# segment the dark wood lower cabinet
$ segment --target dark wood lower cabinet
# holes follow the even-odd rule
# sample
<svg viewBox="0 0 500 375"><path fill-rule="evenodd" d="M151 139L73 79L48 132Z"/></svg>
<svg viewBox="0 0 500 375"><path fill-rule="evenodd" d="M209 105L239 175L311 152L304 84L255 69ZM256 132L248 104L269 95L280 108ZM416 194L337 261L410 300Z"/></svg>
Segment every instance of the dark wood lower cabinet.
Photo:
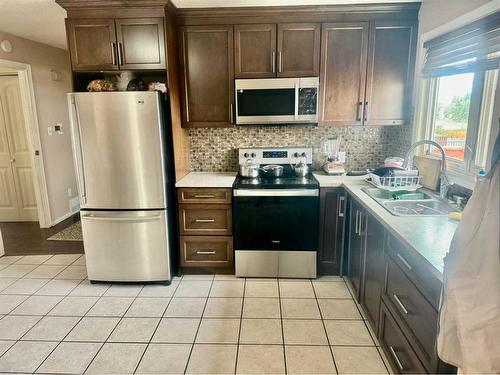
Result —
<svg viewBox="0 0 500 375"><path fill-rule="evenodd" d="M379 339L383 349L393 369L399 373L407 374L426 373L424 366L420 362L412 348L384 303L382 303L380 307L380 328Z"/></svg>
<svg viewBox="0 0 500 375"><path fill-rule="evenodd" d="M455 368L439 360L436 350L438 319L438 311L435 298L439 293L436 276L427 268L414 250L407 248L394 237L391 232L358 201L349 196L348 201L350 206L348 232L344 235L348 242L348 265L347 276L365 313L385 352L393 369L397 373L457 373Z"/></svg>
<svg viewBox="0 0 500 375"><path fill-rule="evenodd" d="M183 273L234 273L234 258L232 228L232 200L231 189L223 188L178 188L177 193L179 228L179 241L180 247L179 252L180 264Z"/></svg>
<svg viewBox="0 0 500 375"><path fill-rule="evenodd" d="M346 198L344 190L340 188L322 188L320 191L320 209L319 232L319 248L317 258L318 264L318 274L323 275L340 275L342 249L344 242L344 222L346 214Z"/></svg>
<svg viewBox="0 0 500 375"><path fill-rule="evenodd" d="M348 268L347 272L348 278L355 293L355 297L359 301L361 292L364 263L365 240L364 231L366 227L363 225L365 218L365 211L361 204L354 199L350 199L350 214L348 254Z"/></svg>
<svg viewBox="0 0 500 375"><path fill-rule="evenodd" d="M367 315L377 334L378 326L381 294L383 286L384 276L384 248L386 233L384 226L371 215L367 215L365 237L365 257L364 262L365 264L361 300L361 304L365 307Z"/></svg>

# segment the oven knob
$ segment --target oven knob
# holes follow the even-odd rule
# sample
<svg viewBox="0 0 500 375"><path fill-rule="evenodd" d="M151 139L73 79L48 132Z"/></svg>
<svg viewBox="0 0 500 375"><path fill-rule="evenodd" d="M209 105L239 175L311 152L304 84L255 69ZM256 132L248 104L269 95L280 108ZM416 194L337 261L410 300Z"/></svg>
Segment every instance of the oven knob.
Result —
<svg viewBox="0 0 500 375"><path fill-rule="evenodd" d="M301 155L302 157L306 157L306 153L304 151Z"/></svg>
<svg viewBox="0 0 500 375"><path fill-rule="evenodd" d="M246 158L250 157L249 156L249 153L245 153L242 155Z"/></svg>
<svg viewBox="0 0 500 375"><path fill-rule="evenodd" d="M252 152L251 155L252 158L255 158L256 157L256 153Z"/></svg>
<svg viewBox="0 0 500 375"><path fill-rule="evenodd" d="M301 155L297 152L295 152L294 154L294 158L295 156L296 158L300 156Z"/></svg>

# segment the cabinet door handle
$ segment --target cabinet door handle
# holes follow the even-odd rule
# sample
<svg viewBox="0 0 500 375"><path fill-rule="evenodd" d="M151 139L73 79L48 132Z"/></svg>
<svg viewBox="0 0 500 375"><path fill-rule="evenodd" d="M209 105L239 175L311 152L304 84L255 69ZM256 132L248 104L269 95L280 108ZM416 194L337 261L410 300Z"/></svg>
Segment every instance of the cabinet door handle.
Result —
<svg viewBox="0 0 500 375"><path fill-rule="evenodd" d="M393 294L393 297L394 299L397 303L402 311L405 315L408 315L409 312L408 311L402 302L397 294Z"/></svg>
<svg viewBox="0 0 500 375"><path fill-rule="evenodd" d="M367 121L368 113L368 103L369 102L365 101L363 112L364 123L365 122Z"/></svg>
<svg viewBox="0 0 500 375"><path fill-rule="evenodd" d="M359 216L359 212L360 211L356 210L355 226L355 234L359 234L358 231Z"/></svg>
<svg viewBox="0 0 500 375"><path fill-rule="evenodd" d="M217 253L214 251L196 251L196 254L199 255L214 255Z"/></svg>
<svg viewBox="0 0 500 375"><path fill-rule="evenodd" d="M282 53L280 50L278 53L278 72L282 72Z"/></svg>
<svg viewBox="0 0 500 375"><path fill-rule="evenodd" d="M211 223L215 222L215 219L195 219L195 222L200 223Z"/></svg>
<svg viewBox="0 0 500 375"><path fill-rule="evenodd" d="M276 55L275 51L272 51L271 60L271 65L272 73L275 73L276 67Z"/></svg>
<svg viewBox="0 0 500 375"><path fill-rule="evenodd" d="M411 271L412 269L411 265L408 262L401 254L397 253L397 256L400 260L405 266L407 269Z"/></svg>
<svg viewBox="0 0 500 375"><path fill-rule="evenodd" d="M118 63L119 65L123 65L123 56L122 43L120 42L118 42Z"/></svg>
<svg viewBox="0 0 500 375"><path fill-rule="evenodd" d="M357 105L356 119L357 121L361 121L362 119L362 114L363 102L361 101L359 101Z"/></svg>
<svg viewBox="0 0 500 375"><path fill-rule="evenodd" d="M359 224L358 233L360 237L362 235L363 225L363 214L361 211L359 214Z"/></svg>
<svg viewBox="0 0 500 375"><path fill-rule="evenodd" d="M112 59L112 63L113 65L117 65L116 62L116 47L114 42L111 42Z"/></svg>
<svg viewBox="0 0 500 375"><path fill-rule="evenodd" d="M230 123L233 124L234 122L233 115L234 117L233 112L233 105L231 102L230 106L229 111L230 109Z"/></svg>
<svg viewBox="0 0 500 375"><path fill-rule="evenodd" d="M341 195L338 199L338 217L344 217L345 213L344 211L345 209L345 196Z"/></svg>
<svg viewBox="0 0 500 375"><path fill-rule="evenodd" d="M389 348L392 356L396 363L401 373L402 372L404 371L404 368L393 346L390 346Z"/></svg>
<svg viewBox="0 0 500 375"><path fill-rule="evenodd" d="M278 240L272 240L270 241L274 244L278 244L282 241Z"/></svg>
<svg viewBox="0 0 500 375"><path fill-rule="evenodd" d="M207 199L211 198L215 198L215 195L213 194L195 194L194 197L196 198Z"/></svg>

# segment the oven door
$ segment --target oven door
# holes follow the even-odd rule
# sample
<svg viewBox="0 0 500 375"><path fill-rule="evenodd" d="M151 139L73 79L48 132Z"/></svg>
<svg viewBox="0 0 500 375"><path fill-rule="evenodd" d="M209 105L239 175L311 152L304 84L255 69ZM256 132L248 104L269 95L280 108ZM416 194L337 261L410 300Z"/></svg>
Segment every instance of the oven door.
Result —
<svg viewBox="0 0 500 375"><path fill-rule="evenodd" d="M235 250L247 250L318 251L318 225L319 193L317 189L241 189L234 191L234 236Z"/></svg>

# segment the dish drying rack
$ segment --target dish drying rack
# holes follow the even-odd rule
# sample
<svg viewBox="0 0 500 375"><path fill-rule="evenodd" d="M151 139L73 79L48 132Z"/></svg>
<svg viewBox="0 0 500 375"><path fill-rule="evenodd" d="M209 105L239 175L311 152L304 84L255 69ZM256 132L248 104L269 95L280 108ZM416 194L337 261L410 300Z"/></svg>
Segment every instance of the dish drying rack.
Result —
<svg viewBox="0 0 500 375"><path fill-rule="evenodd" d="M403 175L397 176L391 176L381 177L375 174L371 173L368 175L367 182L378 188L393 192L402 191L414 191L422 187L420 183L423 177L424 176L413 175L407 176Z"/></svg>

